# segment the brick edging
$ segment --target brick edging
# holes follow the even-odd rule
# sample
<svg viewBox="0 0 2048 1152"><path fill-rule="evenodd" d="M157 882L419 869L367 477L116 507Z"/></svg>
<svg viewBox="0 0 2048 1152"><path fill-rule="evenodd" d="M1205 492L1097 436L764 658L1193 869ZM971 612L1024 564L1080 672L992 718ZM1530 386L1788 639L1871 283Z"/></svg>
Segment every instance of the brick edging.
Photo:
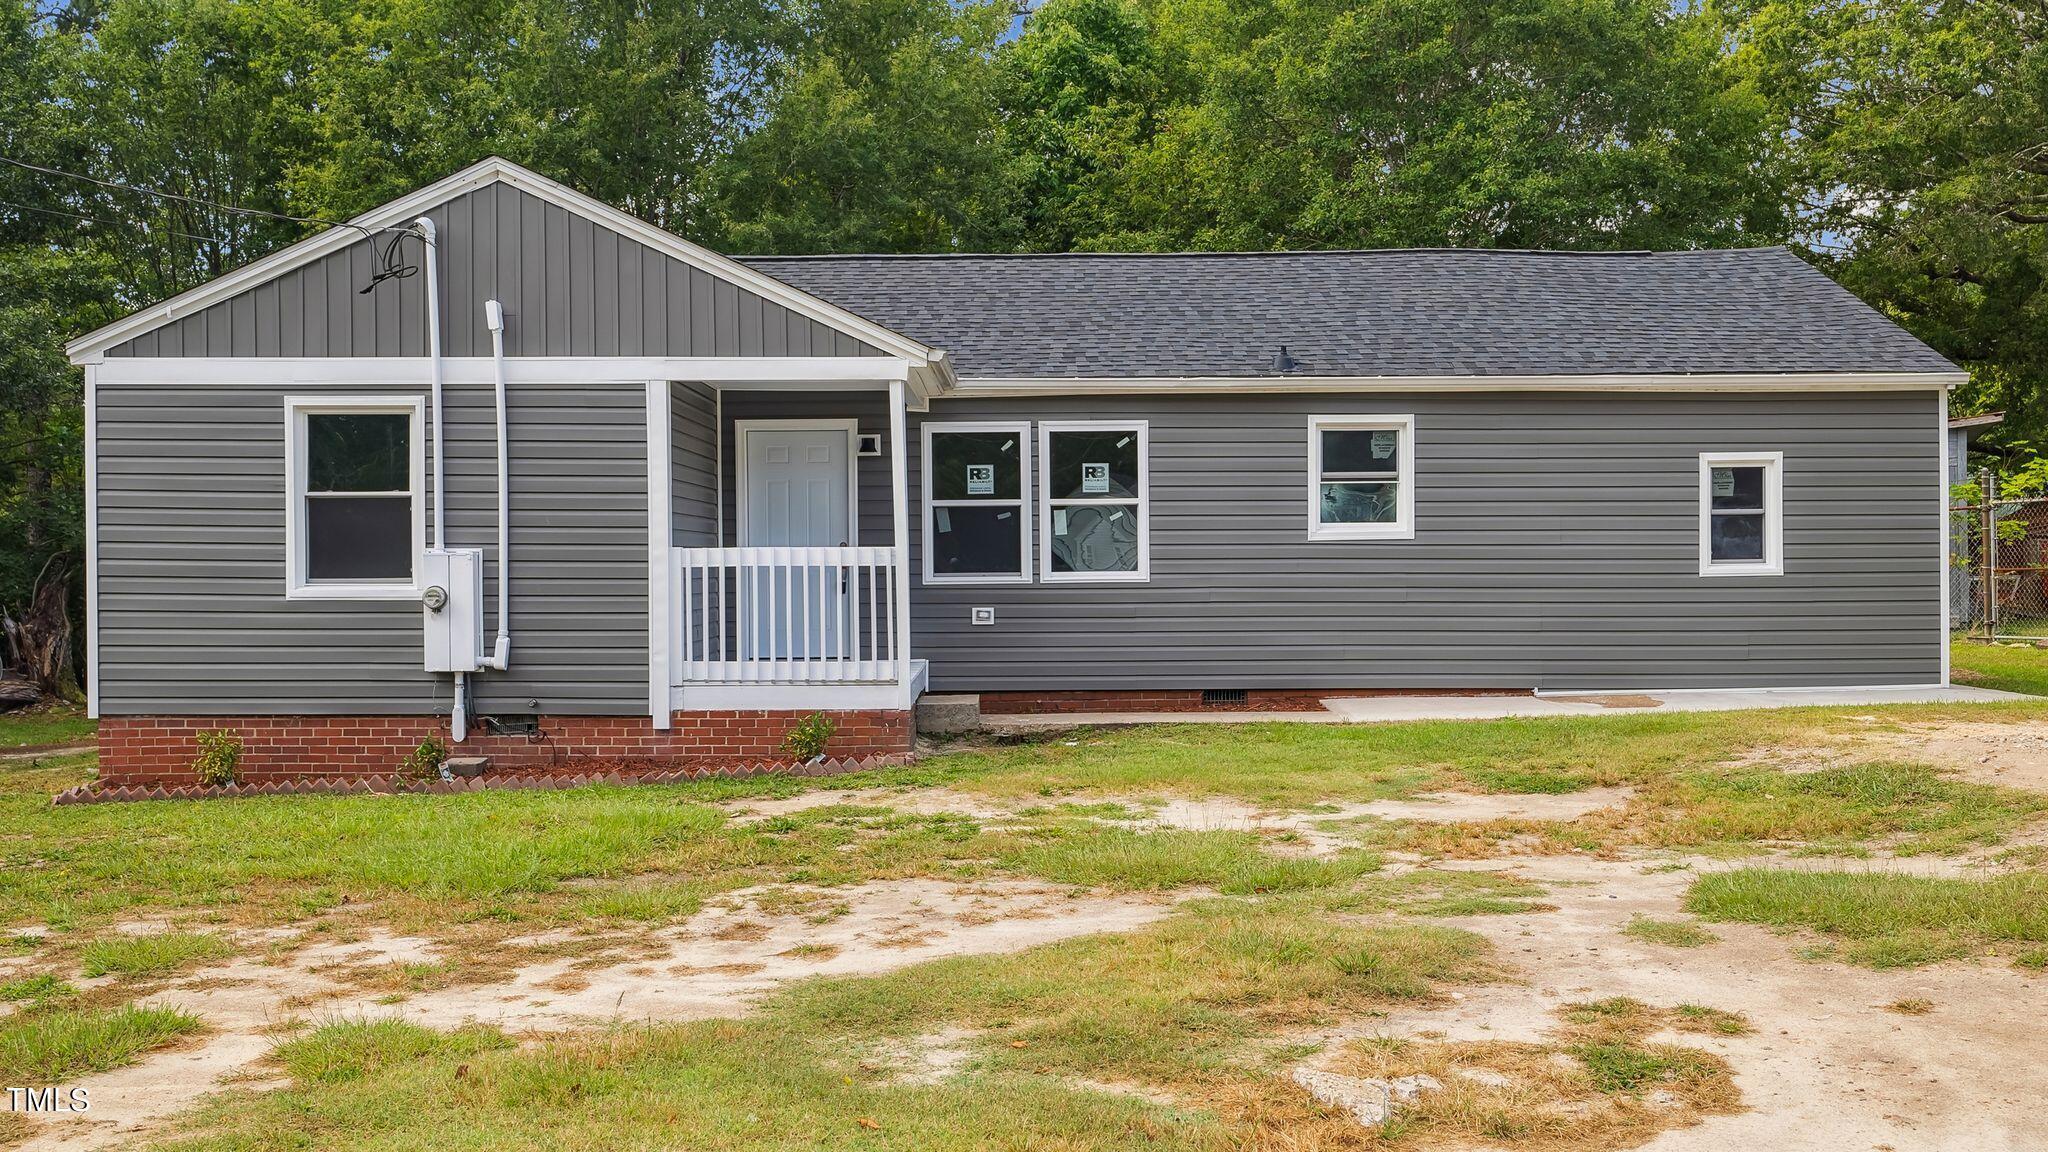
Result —
<svg viewBox="0 0 2048 1152"><path fill-rule="evenodd" d="M453 780L419 780L398 776L339 778L305 778L219 786L183 785L77 786L54 795L53 806L164 800L190 800L282 795L447 795L494 790L557 790L597 785L648 785L681 783L714 778L732 779L777 774L804 778L830 776L908 764L912 758L906 754L886 754L863 757L831 758L809 763L759 762L675 769L619 769L581 774L554 772L506 772Z"/></svg>

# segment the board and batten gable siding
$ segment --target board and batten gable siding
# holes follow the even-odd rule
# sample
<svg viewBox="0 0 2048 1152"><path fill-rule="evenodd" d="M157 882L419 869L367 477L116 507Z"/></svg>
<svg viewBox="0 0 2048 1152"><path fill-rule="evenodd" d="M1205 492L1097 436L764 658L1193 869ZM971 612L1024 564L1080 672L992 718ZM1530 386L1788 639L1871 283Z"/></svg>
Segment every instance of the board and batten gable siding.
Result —
<svg viewBox="0 0 2048 1152"><path fill-rule="evenodd" d="M483 322L483 300L497 298L507 313L506 352L512 356L882 356L881 350L504 182L456 195L428 212L440 237L444 353L456 357L490 356L491 343ZM390 236L362 240L107 350L110 357L382 357L426 355L424 275L386 281L365 295ZM407 261L417 266L423 246L411 238L400 245Z"/></svg>
<svg viewBox="0 0 2048 1152"><path fill-rule="evenodd" d="M285 395L416 395L419 389L357 383L344 386L102 386L97 390L99 546L100 707L104 715L305 714L444 714L450 706L450 678L424 673L421 607L407 602L285 599ZM513 384L510 394L514 665L508 673L483 673L476 682L478 713L643 714L646 706L647 626L645 390L643 385ZM486 550L486 640L496 629L496 466L493 398L488 387L446 390L447 544Z"/></svg>
<svg viewBox="0 0 2048 1152"><path fill-rule="evenodd" d="M1859 393L1445 393L1204 397L1075 396L1001 401L934 401L928 420L1146 419L1150 435L1151 580L1145 584L913 585L913 654L929 659L933 691L1279 687L1593 689L1938 683L1941 675L1940 397L1933 391ZM1417 530L1413 540L1307 541L1307 420L1310 414L1414 414ZM1699 576L1699 453L1724 450L1783 451L1785 576L1713 578ZM996 607L994 626L970 625L971 607ZM1033 564L1042 536L1034 484ZM862 502L887 498L886 474Z"/></svg>

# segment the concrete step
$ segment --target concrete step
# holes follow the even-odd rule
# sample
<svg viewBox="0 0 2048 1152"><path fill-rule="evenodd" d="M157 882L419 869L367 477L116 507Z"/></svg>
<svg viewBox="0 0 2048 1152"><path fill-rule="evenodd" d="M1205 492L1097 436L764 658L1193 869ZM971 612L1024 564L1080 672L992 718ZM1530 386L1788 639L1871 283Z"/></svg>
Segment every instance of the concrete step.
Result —
<svg viewBox="0 0 2048 1152"><path fill-rule="evenodd" d="M978 695L968 694L927 695L918 698L915 710L916 731L921 734L942 735L977 731L981 725Z"/></svg>

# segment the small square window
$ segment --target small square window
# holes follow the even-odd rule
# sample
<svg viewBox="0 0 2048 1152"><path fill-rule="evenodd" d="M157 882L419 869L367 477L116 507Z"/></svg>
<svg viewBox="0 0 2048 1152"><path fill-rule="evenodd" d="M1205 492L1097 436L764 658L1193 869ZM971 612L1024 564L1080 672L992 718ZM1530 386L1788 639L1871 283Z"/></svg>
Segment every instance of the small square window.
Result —
<svg viewBox="0 0 2048 1152"><path fill-rule="evenodd" d="M1782 454L1702 453L1700 459L1700 571L1702 576L1782 575Z"/></svg>
<svg viewBox="0 0 2048 1152"><path fill-rule="evenodd" d="M1332 416L1309 418L1309 539L1319 540L1411 539L1414 535L1413 416Z"/></svg>
<svg viewBox="0 0 2048 1152"><path fill-rule="evenodd" d="M286 400L288 493L287 520L287 598L394 599L413 597L416 560L424 545L422 490L421 400L404 398Z"/></svg>

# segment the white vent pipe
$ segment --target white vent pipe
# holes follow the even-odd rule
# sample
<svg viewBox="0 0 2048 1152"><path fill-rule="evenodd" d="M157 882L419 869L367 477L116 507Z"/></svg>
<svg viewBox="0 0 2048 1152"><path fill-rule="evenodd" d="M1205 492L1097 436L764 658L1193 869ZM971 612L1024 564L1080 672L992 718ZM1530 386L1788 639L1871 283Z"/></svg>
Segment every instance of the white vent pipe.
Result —
<svg viewBox="0 0 2048 1152"><path fill-rule="evenodd" d="M507 441L507 388L504 346L504 317L501 303L495 299L485 301L486 324L491 333L495 376L498 531L498 627L492 655L484 659L483 666L501 671L508 669L511 643L509 628L510 562L509 545L509 459Z"/></svg>

